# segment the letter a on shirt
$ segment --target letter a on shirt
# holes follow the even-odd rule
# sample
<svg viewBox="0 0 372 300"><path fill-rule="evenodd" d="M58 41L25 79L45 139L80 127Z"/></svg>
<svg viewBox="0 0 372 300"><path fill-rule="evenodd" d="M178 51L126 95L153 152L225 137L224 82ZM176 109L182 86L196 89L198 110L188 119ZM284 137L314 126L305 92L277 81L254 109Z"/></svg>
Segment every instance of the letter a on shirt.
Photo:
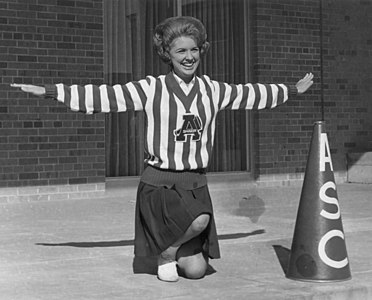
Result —
<svg viewBox="0 0 372 300"><path fill-rule="evenodd" d="M183 123L181 128L176 130L174 130L175 141L178 142L186 142L187 140L187 136L190 136L192 141L199 141L201 137L201 133L203 129L201 119L197 116L193 114L187 114L183 115Z"/></svg>

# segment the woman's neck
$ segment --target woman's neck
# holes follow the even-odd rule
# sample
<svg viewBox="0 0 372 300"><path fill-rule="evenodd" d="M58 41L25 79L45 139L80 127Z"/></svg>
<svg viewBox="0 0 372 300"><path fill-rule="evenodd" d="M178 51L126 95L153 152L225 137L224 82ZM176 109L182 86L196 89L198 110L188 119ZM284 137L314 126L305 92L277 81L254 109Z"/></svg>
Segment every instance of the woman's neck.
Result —
<svg viewBox="0 0 372 300"><path fill-rule="evenodd" d="M176 76L182 80L187 84L189 84L193 79L195 75L195 74L188 76L177 74L173 69L172 71Z"/></svg>

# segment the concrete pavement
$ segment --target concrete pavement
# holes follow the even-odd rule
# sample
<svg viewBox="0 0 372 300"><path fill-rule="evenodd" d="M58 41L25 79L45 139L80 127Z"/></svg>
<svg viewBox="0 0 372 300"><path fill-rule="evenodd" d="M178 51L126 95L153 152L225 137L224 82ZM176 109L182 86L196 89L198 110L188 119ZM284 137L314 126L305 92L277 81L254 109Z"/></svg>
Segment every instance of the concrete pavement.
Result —
<svg viewBox="0 0 372 300"><path fill-rule="evenodd" d="M133 261L134 214L137 179L109 182L103 197L90 199L43 201L1 204L0 233L1 238L0 253L0 300L62 299L200 299L310 299L361 300L372 299L372 184L338 184L337 189L351 270L352 279L340 282L323 283L288 280L285 275L301 191L301 187L260 187L241 181L226 182L226 178L221 179L211 178L210 189L213 202L222 258L218 260L211 260L208 275L201 280L189 280L182 277L178 283L165 283L158 280L155 275L149 274L155 270L155 266Z"/></svg>

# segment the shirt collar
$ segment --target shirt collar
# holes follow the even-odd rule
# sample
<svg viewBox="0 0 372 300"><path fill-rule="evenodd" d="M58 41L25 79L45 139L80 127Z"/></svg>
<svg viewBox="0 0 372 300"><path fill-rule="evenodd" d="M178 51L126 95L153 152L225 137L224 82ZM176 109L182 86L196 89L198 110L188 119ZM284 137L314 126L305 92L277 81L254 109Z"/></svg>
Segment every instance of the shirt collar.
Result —
<svg viewBox="0 0 372 300"><path fill-rule="evenodd" d="M175 72L172 72L174 77L175 77L176 80L179 85L183 85L183 84L187 86L193 86L195 82L196 78L194 74L194 76L190 82L188 83L187 83L177 75L176 76Z"/></svg>

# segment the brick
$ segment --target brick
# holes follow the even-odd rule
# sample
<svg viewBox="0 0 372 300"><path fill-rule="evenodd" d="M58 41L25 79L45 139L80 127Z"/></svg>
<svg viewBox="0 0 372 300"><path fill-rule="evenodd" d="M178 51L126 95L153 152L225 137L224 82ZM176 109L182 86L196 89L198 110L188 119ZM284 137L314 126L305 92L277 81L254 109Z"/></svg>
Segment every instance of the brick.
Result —
<svg viewBox="0 0 372 300"><path fill-rule="evenodd" d="M39 178L39 174L37 173L23 173L19 174L19 179L22 180L37 179Z"/></svg>
<svg viewBox="0 0 372 300"><path fill-rule="evenodd" d="M297 96L281 107L265 112L252 113L257 130L253 134L255 147L258 174L272 174L285 171L290 173L301 172L305 169L309 141L312 133L312 123L319 118L322 105L319 98L323 95L328 132L335 164L346 169L344 161L347 152L371 147L370 110L371 89L366 81L359 78L369 78L372 61L370 47L372 43L366 23L372 7L367 0L356 2L325 0L323 7L323 94L320 89L320 70L319 5L318 1L274 0L255 1L254 29L253 64L249 70L255 82L282 82L293 83L307 72L312 71L317 79L309 94ZM0 14L0 23L2 38L0 53L1 83L20 82L39 84L61 82L68 83L103 83L103 1L55 0L22 1L2 0ZM88 172L82 181L104 180L105 142L104 124L70 112L64 106L50 101L39 100L11 90L7 87L0 90L0 133L7 157L12 156L12 164L21 160L38 159L34 169L40 167L49 172L66 169ZM8 186L43 183L50 184L68 184L70 177L43 180L39 178L24 179L10 178L5 183L0 179L0 186ZM26 149L28 144L36 144L40 153ZM70 155L76 158L75 163L59 160ZM70 143L76 143L73 150L61 151ZM96 175L89 173L92 168L96 170ZM79 181L75 176L70 182ZM20 169L12 168L21 173L23 165ZM104 116L99 116L100 120L104 120Z"/></svg>
<svg viewBox="0 0 372 300"><path fill-rule="evenodd" d="M71 0L57 0L57 5L60 6L65 6L74 7L75 5L75 1Z"/></svg>
<svg viewBox="0 0 372 300"><path fill-rule="evenodd" d="M39 84L58 82L75 82L79 80L87 80L101 76L99 80L103 82L103 52L91 52L95 49L102 49L103 39L103 6L89 1L56 0L22 1L16 2L9 0L4 0L2 9L0 13L0 23L3 40L0 49L0 66L3 71L3 82L19 82ZM12 100L7 103L3 101L0 110L1 117L0 126L0 138L2 143L6 143L3 149L6 161L0 168L0 174L14 174L19 173L19 177L6 176L6 184L2 175L0 182L0 186L14 186L48 184L67 184L70 176L76 178L78 173L58 173L59 178L55 178L58 170L74 170L74 165L83 171L89 166L84 166L78 162L79 155L88 155L86 151L81 151L74 153L78 157L69 157L68 150L82 148L86 145L79 146L79 142L86 142L85 129L80 122L71 127L71 121L79 118L75 113L71 113L66 107L50 101L33 99L20 92L13 90L4 94L0 93L0 97L18 99L16 103ZM87 28L95 29L95 40L81 32L75 32ZM95 129L103 124L86 122L85 126L93 130L91 134L96 135ZM89 65L93 65L100 71L89 69ZM75 51L77 43L82 46L79 51ZM91 60L85 59L87 55L92 56ZM81 133L76 133L79 128L83 129ZM88 181L84 174L84 182ZM77 70L85 71L79 74Z"/></svg>
<svg viewBox="0 0 372 300"><path fill-rule="evenodd" d="M87 178L69 178L68 183L71 184L84 184L88 183L88 182Z"/></svg>

